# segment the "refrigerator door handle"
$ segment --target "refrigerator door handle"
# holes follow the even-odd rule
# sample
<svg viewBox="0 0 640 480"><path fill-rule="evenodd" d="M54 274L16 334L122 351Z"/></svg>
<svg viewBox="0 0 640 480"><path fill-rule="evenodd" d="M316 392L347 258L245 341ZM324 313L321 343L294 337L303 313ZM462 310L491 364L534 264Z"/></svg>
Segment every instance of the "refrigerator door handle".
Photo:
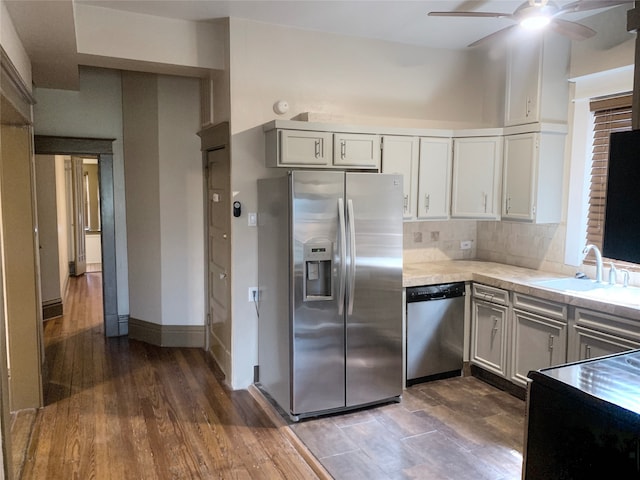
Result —
<svg viewBox="0 0 640 480"><path fill-rule="evenodd" d="M346 285L346 276L347 272L346 265L346 228L345 215L344 202L343 198L338 198L339 229L340 239L339 237L340 272L338 306L338 315L342 315L344 309Z"/></svg>
<svg viewBox="0 0 640 480"><path fill-rule="evenodd" d="M349 223L350 253L350 264L349 285L348 308L348 315L353 314L353 309L355 285L356 267L356 249L355 230L354 211L352 199L348 199L347 205L348 209L347 215Z"/></svg>

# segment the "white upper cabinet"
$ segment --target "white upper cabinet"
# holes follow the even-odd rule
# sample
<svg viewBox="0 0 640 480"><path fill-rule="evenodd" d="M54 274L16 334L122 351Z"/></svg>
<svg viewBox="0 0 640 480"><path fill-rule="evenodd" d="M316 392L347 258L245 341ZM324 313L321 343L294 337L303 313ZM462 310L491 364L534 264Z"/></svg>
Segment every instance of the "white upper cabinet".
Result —
<svg viewBox="0 0 640 480"><path fill-rule="evenodd" d="M367 167L376 169L380 167L380 135L360 134L354 133L350 134L344 133L334 133L334 159L333 163L335 166L354 167Z"/></svg>
<svg viewBox="0 0 640 480"><path fill-rule="evenodd" d="M448 138L420 138L419 170L417 191L418 201L417 218L422 219L449 219L450 205L450 194L452 159L452 140Z"/></svg>
<svg viewBox="0 0 640 480"><path fill-rule="evenodd" d="M502 136L492 136L490 137L471 137L454 139L453 172L451 210L451 217L458 218L500 219L500 183L502 151Z"/></svg>
<svg viewBox="0 0 640 480"><path fill-rule="evenodd" d="M564 133L535 132L504 136L504 153L502 211L502 219L519 220L538 223L557 223L561 222L564 166Z"/></svg>
<svg viewBox="0 0 640 480"><path fill-rule="evenodd" d="M280 136L280 165L286 165L323 166L331 162L333 149L333 137L332 133L326 132L300 131L292 130L283 130L279 132Z"/></svg>
<svg viewBox="0 0 640 480"><path fill-rule="evenodd" d="M505 113L505 126L517 125L538 122L566 122L568 113L569 84L568 79L570 51L570 40L553 35L531 37L524 40L511 42L508 49Z"/></svg>
<svg viewBox="0 0 640 480"><path fill-rule="evenodd" d="M418 171L419 143L417 138L405 136L382 136L382 173L393 173L403 175L404 209L404 219L416 218L416 213L418 182Z"/></svg>
<svg viewBox="0 0 640 480"><path fill-rule="evenodd" d="M291 129L269 128L265 133L266 159L265 163L267 167L274 167L351 168L376 170L380 168L380 136L375 134L357 133L336 133L329 131L316 131L304 129Z"/></svg>

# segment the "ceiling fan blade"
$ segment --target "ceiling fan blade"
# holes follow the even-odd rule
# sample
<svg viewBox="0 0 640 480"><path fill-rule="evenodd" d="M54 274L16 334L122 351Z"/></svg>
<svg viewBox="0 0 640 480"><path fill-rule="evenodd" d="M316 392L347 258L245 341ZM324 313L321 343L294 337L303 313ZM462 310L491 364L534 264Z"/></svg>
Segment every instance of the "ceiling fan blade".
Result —
<svg viewBox="0 0 640 480"><path fill-rule="evenodd" d="M593 29L581 24L555 18L550 21L549 27L557 33L561 34L568 37L573 40L584 40L593 37L596 33Z"/></svg>
<svg viewBox="0 0 640 480"><path fill-rule="evenodd" d="M437 12L429 12L427 16L435 16L458 17L479 17L500 18L504 18L511 17L511 14L491 12L470 12L472 11L462 12L451 11L445 12Z"/></svg>
<svg viewBox="0 0 640 480"><path fill-rule="evenodd" d="M511 30L517 26L515 24L497 31L478 40L468 45L468 47L473 47L487 43L497 38L507 35Z"/></svg>
<svg viewBox="0 0 640 480"><path fill-rule="evenodd" d="M564 14L598 9L603 8L611 7L627 3L630 3L630 0L625 1L623 0L593 0L587 1L583 0L580 0L570 3L559 9L555 16Z"/></svg>

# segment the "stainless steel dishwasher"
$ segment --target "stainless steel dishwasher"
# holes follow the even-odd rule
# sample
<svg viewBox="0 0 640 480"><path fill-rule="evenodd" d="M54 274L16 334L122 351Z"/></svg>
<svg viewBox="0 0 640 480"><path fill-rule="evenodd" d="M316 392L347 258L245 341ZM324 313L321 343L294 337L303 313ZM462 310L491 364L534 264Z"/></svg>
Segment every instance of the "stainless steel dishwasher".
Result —
<svg viewBox="0 0 640 480"><path fill-rule="evenodd" d="M406 288L407 309L406 354L406 367L407 385L434 379L460 375L463 363L464 321L464 304L465 286L464 282Z"/></svg>

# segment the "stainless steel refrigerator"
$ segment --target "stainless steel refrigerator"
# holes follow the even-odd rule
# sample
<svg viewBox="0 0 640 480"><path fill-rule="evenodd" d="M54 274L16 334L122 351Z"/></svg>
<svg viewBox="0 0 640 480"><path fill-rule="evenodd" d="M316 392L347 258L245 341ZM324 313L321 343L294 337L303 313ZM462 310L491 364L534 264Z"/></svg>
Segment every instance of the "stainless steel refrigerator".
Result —
<svg viewBox="0 0 640 480"><path fill-rule="evenodd" d="M290 171L284 177L258 180L259 324L258 384L294 419L337 411L399 398L402 392L402 230L403 205L402 177L398 175L329 171Z"/></svg>

